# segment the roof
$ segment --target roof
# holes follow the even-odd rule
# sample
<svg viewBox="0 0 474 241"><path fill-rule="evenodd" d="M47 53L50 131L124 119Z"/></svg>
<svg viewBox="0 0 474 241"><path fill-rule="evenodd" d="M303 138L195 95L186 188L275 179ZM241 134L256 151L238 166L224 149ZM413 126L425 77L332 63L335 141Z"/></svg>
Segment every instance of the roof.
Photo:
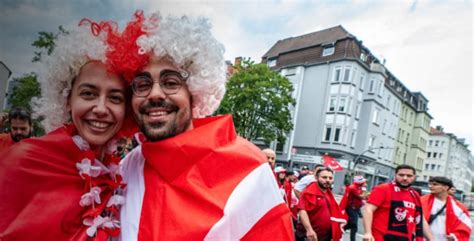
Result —
<svg viewBox="0 0 474 241"><path fill-rule="evenodd" d="M322 44L326 44L333 43L339 40L354 36L352 35L340 25L333 27L319 31L310 33L296 37L292 37L281 40L278 41L268 52L264 54L263 58L269 58L278 56L281 53L288 52L292 51Z"/></svg>

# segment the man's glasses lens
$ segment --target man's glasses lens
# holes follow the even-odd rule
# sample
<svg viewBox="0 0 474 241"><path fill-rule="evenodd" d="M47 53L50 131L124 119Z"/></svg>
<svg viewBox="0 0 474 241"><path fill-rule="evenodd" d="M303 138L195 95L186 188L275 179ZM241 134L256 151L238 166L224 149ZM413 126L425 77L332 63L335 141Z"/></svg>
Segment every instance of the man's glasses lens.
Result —
<svg viewBox="0 0 474 241"><path fill-rule="evenodd" d="M168 95L176 94L184 83L184 81L187 79L179 73L174 71L167 71L162 73L161 77L159 81L159 84L163 92ZM142 97L149 96L150 92L153 87L154 81L150 77L146 76L137 76L132 82L132 89L135 95Z"/></svg>

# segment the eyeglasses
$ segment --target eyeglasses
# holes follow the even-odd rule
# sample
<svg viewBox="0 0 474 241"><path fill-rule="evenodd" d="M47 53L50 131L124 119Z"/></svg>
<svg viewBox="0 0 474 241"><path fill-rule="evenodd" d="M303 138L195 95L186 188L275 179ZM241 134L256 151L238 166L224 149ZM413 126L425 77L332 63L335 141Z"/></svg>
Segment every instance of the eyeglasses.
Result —
<svg viewBox="0 0 474 241"><path fill-rule="evenodd" d="M189 76L188 72L183 71L179 72L171 70L165 70L160 73L160 78L158 81L154 81L149 74L140 75L136 77L132 80L132 89L135 95L139 97L145 97L149 95L152 89L155 82L157 82L160 86L162 91L167 95L171 95L176 94L185 83L185 82Z"/></svg>

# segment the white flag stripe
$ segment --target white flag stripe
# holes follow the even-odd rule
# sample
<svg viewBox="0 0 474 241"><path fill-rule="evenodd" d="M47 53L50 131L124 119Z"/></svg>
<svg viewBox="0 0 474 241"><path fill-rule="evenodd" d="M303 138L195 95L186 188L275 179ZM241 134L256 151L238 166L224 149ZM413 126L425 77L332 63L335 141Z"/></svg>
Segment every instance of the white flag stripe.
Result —
<svg viewBox="0 0 474 241"><path fill-rule="evenodd" d="M472 222L469 216L464 213L462 209L457 205L454 199L451 199L454 212L457 218L471 229L472 229Z"/></svg>
<svg viewBox="0 0 474 241"><path fill-rule="evenodd" d="M224 216L214 225L206 236L204 240L208 241L221 240L240 240L269 210L284 202L277 186L273 172L267 163L263 163L246 176L236 187L231 194L224 208Z"/></svg>

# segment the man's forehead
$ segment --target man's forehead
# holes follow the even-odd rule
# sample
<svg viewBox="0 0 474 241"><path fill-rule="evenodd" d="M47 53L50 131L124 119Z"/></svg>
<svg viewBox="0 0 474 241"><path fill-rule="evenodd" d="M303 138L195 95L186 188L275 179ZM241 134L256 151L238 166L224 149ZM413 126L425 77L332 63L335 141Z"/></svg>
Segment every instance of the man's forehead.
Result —
<svg viewBox="0 0 474 241"><path fill-rule="evenodd" d="M29 121L28 120L24 120L17 118L13 119L12 118L10 125L29 125Z"/></svg>
<svg viewBox="0 0 474 241"><path fill-rule="evenodd" d="M397 174L404 175L414 175L414 173L412 169L401 169L399 170L398 170Z"/></svg>

